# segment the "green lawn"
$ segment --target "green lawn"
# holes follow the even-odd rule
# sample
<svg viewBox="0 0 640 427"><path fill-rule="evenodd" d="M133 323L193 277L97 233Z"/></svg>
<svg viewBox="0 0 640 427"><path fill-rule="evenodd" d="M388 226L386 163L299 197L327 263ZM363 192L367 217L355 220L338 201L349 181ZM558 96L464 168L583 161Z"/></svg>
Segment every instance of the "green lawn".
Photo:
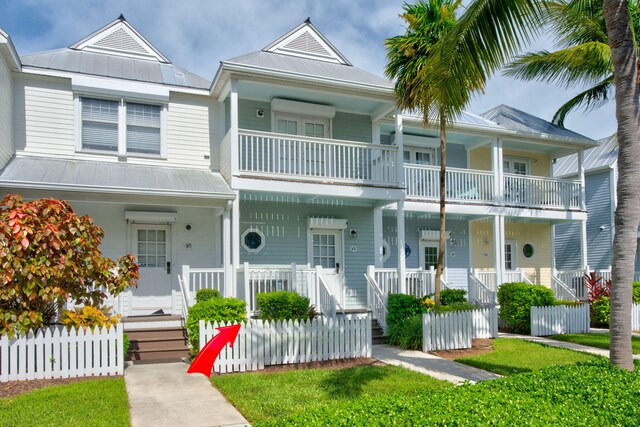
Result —
<svg viewBox="0 0 640 427"><path fill-rule="evenodd" d="M518 373L536 371L554 365L572 365L576 363L591 360L598 357L570 350L551 347L519 339L497 338L494 342L494 351L488 353L456 359L456 361L485 370L508 376Z"/></svg>
<svg viewBox="0 0 640 427"><path fill-rule="evenodd" d="M0 399L0 426L6 426L108 426L129 426L129 414L128 401L123 378L106 378L98 380L88 380L69 384L46 387L12 397Z"/></svg>
<svg viewBox="0 0 640 427"><path fill-rule="evenodd" d="M271 420L298 414L339 403L354 402L364 398L387 396L405 397L438 389L453 387L450 383L442 381L398 367L388 366L358 366L358 367L339 369L316 369L269 373L247 373L216 376L211 380L251 423Z"/></svg>
<svg viewBox="0 0 640 427"><path fill-rule="evenodd" d="M549 337L556 340L570 342L583 345L605 349L610 349L610 337L609 333L584 333L582 334L570 334L556 335ZM634 336L632 339L632 350L634 354L640 354L640 338Z"/></svg>

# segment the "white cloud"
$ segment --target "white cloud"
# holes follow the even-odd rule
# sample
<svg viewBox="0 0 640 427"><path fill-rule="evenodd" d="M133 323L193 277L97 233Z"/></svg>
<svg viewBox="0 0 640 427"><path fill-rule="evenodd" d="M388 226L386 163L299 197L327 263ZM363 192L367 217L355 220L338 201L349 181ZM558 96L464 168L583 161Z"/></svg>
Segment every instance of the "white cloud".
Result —
<svg viewBox="0 0 640 427"><path fill-rule="evenodd" d="M67 46L114 19L121 13L150 41L176 64L205 77L212 79L221 60L258 50L308 17L354 65L381 75L385 64L384 39L403 32L402 20L398 17L404 1L366 0L321 1L305 0L237 0L233 1L183 0L178 2L171 0L144 1L138 0L114 0L105 2L64 0L29 0L24 2L0 7L5 12L0 18L0 27L8 29L20 54L63 47ZM557 107L572 96L578 89L569 91L539 83L526 83L499 76L491 80L485 94L472 101L469 110L479 113L504 103L549 120ZM574 113L567 121L568 127L594 138L602 138L616 131L612 104L585 117ZM544 39L533 44L535 48L550 47L550 40Z"/></svg>

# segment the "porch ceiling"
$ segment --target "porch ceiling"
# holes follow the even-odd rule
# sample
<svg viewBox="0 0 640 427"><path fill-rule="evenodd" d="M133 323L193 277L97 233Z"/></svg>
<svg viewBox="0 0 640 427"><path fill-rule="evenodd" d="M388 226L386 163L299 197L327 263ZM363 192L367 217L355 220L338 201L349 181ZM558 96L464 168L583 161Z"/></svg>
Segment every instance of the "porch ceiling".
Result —
<svg viewBox="0 0 640 427"><path fill-rule="evenodd" d="M287 86L249 80L240 80L238 84L238 93L240 98L245 98L269 102L274 98L280 98L304 102L334 106L337 110L368 115L375 114L381 106L386 105L392 109L394 105L393 97L385 100L352 96L330 91L320 91L297 86Z"/></svg>

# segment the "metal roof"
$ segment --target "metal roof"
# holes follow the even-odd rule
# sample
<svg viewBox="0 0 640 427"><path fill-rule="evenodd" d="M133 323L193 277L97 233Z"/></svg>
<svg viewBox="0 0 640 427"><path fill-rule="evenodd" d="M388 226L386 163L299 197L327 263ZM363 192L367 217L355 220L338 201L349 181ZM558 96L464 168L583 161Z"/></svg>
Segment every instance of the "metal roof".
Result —
<svg viewBox="0 0 640 427"><path fill-rule="evenodd" d="M237 64L259 68L289 73L301 74L334 80L338 80L363 84L380 86L386 88L393 89L393 83L389 80L353 66L340 64L270 52L259 51L229 59L223 62L223 64Z"/></svg>
<svg viewBox="0 0 640 427"><path fill-rule="evenodd" d="M66 48L20 56L23 66L62 71L105 77L169 85L202 89L209 89L211 81L171 64L134 58L82 51Z"/></svg>
<svg viewBox="0 0 640 427"><path fill-rule="evenodd" d="M0 184L9 185L14 188L40 188L61 190L154 195L234 199L234 194L220 174L206 170L150 166L124 163L72 160L26 156L24 157L14 157L0 173Z"/></svg>
<svg viewBox="0 0 640 427"><path fill-rule="evenodd" d="M611 166L617 161L618 151L617 138L615 134L607 138L601 139L599 146L584 151L584 167L586 172L604 167ZM557 159L553 167L553 175L557 177L577 175L578 171L578 158L577 153Z"/></svg>
<svg viewBox="0 0 640 427"><path fill-rule="evenodd" d="M548 135L561 138L582 139L590 142L592 140L582 135L554 124L538 117L512 107L502 104L480 115L494 122L504 128L521 132Z"/></svg>

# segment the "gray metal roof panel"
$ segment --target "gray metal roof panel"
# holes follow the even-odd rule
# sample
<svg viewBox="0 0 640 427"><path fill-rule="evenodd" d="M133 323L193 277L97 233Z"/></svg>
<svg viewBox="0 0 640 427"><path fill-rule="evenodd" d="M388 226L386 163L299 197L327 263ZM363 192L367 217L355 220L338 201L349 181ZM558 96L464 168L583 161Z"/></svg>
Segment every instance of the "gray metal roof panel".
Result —
<svg viewBox="0 0 640 427"><path fill-rule="evenodd" d="M457 118L456 123L461 124L466 124L473 125L482 126L499 129L504 129L493 121L477 115L470 112L465 111ZM404 111L403 115L422 120L422 114L415 112Z"/></svg>
<svg viewBox="0 0 640 427"><path fill-rule="evenodd" d="M205 197L227 196L232 199L234 194L220 174L207 170L187 169L118 163L34 157L15 157L0 173L0 183L27 184L34 186L66 186L77 187L78 192L89 187L106 192L113 191L148 191L153 194L172 193L181 193Z"/></svg>
<svg viewBox="0 0 640 427"><path fill-rule="evenodd" d="M260 51L225 60L224 63L232 63L258 67L293 73L305 74L313 76L386 87L393 89L393 83L386 79L350 65L346 65L269 52Z"/></svg>
<svg viewBox="0 0 640 427"><path fill-rule="evenodd" d="M203 89L210 89L210 81L178 67L173 64L97 53L64 48L56 50L25 55L20 57L24 66L86 74L91 75L145 82Z"/></svg>
<svg viewBox="0 0 640 427"><path fill-rule="evenodd" d="M556 137L578 139L582 139L588 141L592 139L572 131L520 110L503 104L496 107L480 115L492 121L505 128L516 131L550 135Z"/></svg>
<svg viewBox="0 0 640 427"><path fill-rule="evenodd" d="M616 162L618 154L618 148L616 134L600 140L600 144L595 147L584 151L584 167L586 172L593 170L613 165ZM553 167L553 174L558 177L563 176L571 176L578 173L578 160L577 153L557 159Z"/></svg>

